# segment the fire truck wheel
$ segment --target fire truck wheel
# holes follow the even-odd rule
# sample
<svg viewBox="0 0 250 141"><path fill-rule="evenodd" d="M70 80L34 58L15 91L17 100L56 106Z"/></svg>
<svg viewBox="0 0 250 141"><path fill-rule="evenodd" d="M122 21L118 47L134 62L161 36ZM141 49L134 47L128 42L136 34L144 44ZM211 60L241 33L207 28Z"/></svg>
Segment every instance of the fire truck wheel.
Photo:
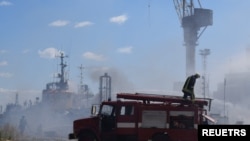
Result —
<svg viewBox="0 0 250 141"><path fill-rule="evenodd" d="M84 133L80 134L79 139L78 137L78 141L97 141L97 139L93 133L92 133L86 132L88 133Z"/></svg>
<svg viewBox="0 0 250 141"><path fill-rule="evenodd" d="M152 137L152 141L169 141L169 138L167 134L161 133L159 134L157 134Z"/></svg>

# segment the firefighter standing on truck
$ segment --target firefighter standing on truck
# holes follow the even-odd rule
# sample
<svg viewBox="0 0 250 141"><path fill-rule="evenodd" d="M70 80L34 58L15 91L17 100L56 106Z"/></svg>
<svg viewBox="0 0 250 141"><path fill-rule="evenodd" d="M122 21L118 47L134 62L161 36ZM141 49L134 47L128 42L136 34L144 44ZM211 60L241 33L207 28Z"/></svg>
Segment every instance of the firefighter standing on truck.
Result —
<svg viewBox="0 0 250 141"><path fill-rule="evenodd" d="M190 97L192 102L194 102L195 96L194 92L194 88L196 81L197 78L200 78L200 76L197 72L196 74L189 76L186 80L183 87L182 91L184 94L183 99L184 99L186 100L189 95Z"/></svg>

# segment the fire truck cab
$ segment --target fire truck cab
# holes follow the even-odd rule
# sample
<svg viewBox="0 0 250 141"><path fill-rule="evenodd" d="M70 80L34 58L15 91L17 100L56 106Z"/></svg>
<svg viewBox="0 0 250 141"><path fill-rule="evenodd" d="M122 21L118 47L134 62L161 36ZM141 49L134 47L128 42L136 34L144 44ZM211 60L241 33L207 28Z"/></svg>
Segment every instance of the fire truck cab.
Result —
<svg viewBox="0 0 250 141"><path fill-rule="evenodd" d="M98 114L88 118L75 120L73 123L73 133L69 133L69 139L76 139L79 141L198 141L198 124L207 124L207 108L211 103L211 99L196 98L194 102L182 99L180 96L160 95L154 94L132 93L117 93L117 101L105 101L101 103Z"/></svg>

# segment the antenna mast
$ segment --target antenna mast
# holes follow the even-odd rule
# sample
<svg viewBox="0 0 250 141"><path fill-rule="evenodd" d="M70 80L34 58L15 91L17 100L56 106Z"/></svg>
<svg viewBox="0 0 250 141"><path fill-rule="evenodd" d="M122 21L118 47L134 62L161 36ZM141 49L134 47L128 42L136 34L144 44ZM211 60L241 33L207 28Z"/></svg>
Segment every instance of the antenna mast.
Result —
<svg viewBox="0 0 250 141"><path fill-rule="evenodd" d="M83 68L82 63L80 67L79 65L80 73L80 83L79 90L79 94L84 94L85 90L83 82L83 72L84 66Z"/></svg>
<svg viewBox="0 0 250 141"><path fill-rule="evenodd" d="M200 50L200 55L202 56L203 62L203 76L202 77L203 81L202 85L203 83L203 93L205 99L206 97L206 92L207 88L206 90L207 86L208 88L207 81L206 66L207 62L206 64L206 59L207 57L210 53L210 49L202 49L204 50Z"/></svg>
<svg viewBox="0 0 250 141"><path fill-rule="evenodd" d="M63 52L60 52L60 56L56 56L60 58L61 62L60 63L61 69L61 73L59 73L57 77L60 79L59 82L59 89L64 89L64 90L68 89L68 83L66 79L64 78L66 77L65 73L65 69L67 66L66 62L65 64L64 62L64 58L69 56L65 56Z"/></svg>
<svg viewBox="0 0 250 141"><path fill-rule="evenodd" d="M84 66L83 68L82 63L80 67L79 66L80 72L80 85L83 85L83 72Z"/></svg>

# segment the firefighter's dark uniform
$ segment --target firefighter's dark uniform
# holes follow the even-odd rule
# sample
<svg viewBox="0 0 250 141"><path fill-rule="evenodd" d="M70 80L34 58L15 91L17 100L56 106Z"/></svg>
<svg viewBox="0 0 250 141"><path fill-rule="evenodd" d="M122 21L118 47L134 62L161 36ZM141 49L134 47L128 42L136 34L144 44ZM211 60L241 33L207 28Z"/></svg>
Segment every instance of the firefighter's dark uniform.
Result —
<svg viewBox="0 0 250 141"><path fill-rule="evenodd" d="M196 82L196 79L200 77L200 75L198 74L194 74L196 75L192 75L187 78L183 87L182 91L184 94L183 98L186 99L187 99L188 96L190 96L192 101L194 101L195 97L194 90L194 86Z"/></svg>

